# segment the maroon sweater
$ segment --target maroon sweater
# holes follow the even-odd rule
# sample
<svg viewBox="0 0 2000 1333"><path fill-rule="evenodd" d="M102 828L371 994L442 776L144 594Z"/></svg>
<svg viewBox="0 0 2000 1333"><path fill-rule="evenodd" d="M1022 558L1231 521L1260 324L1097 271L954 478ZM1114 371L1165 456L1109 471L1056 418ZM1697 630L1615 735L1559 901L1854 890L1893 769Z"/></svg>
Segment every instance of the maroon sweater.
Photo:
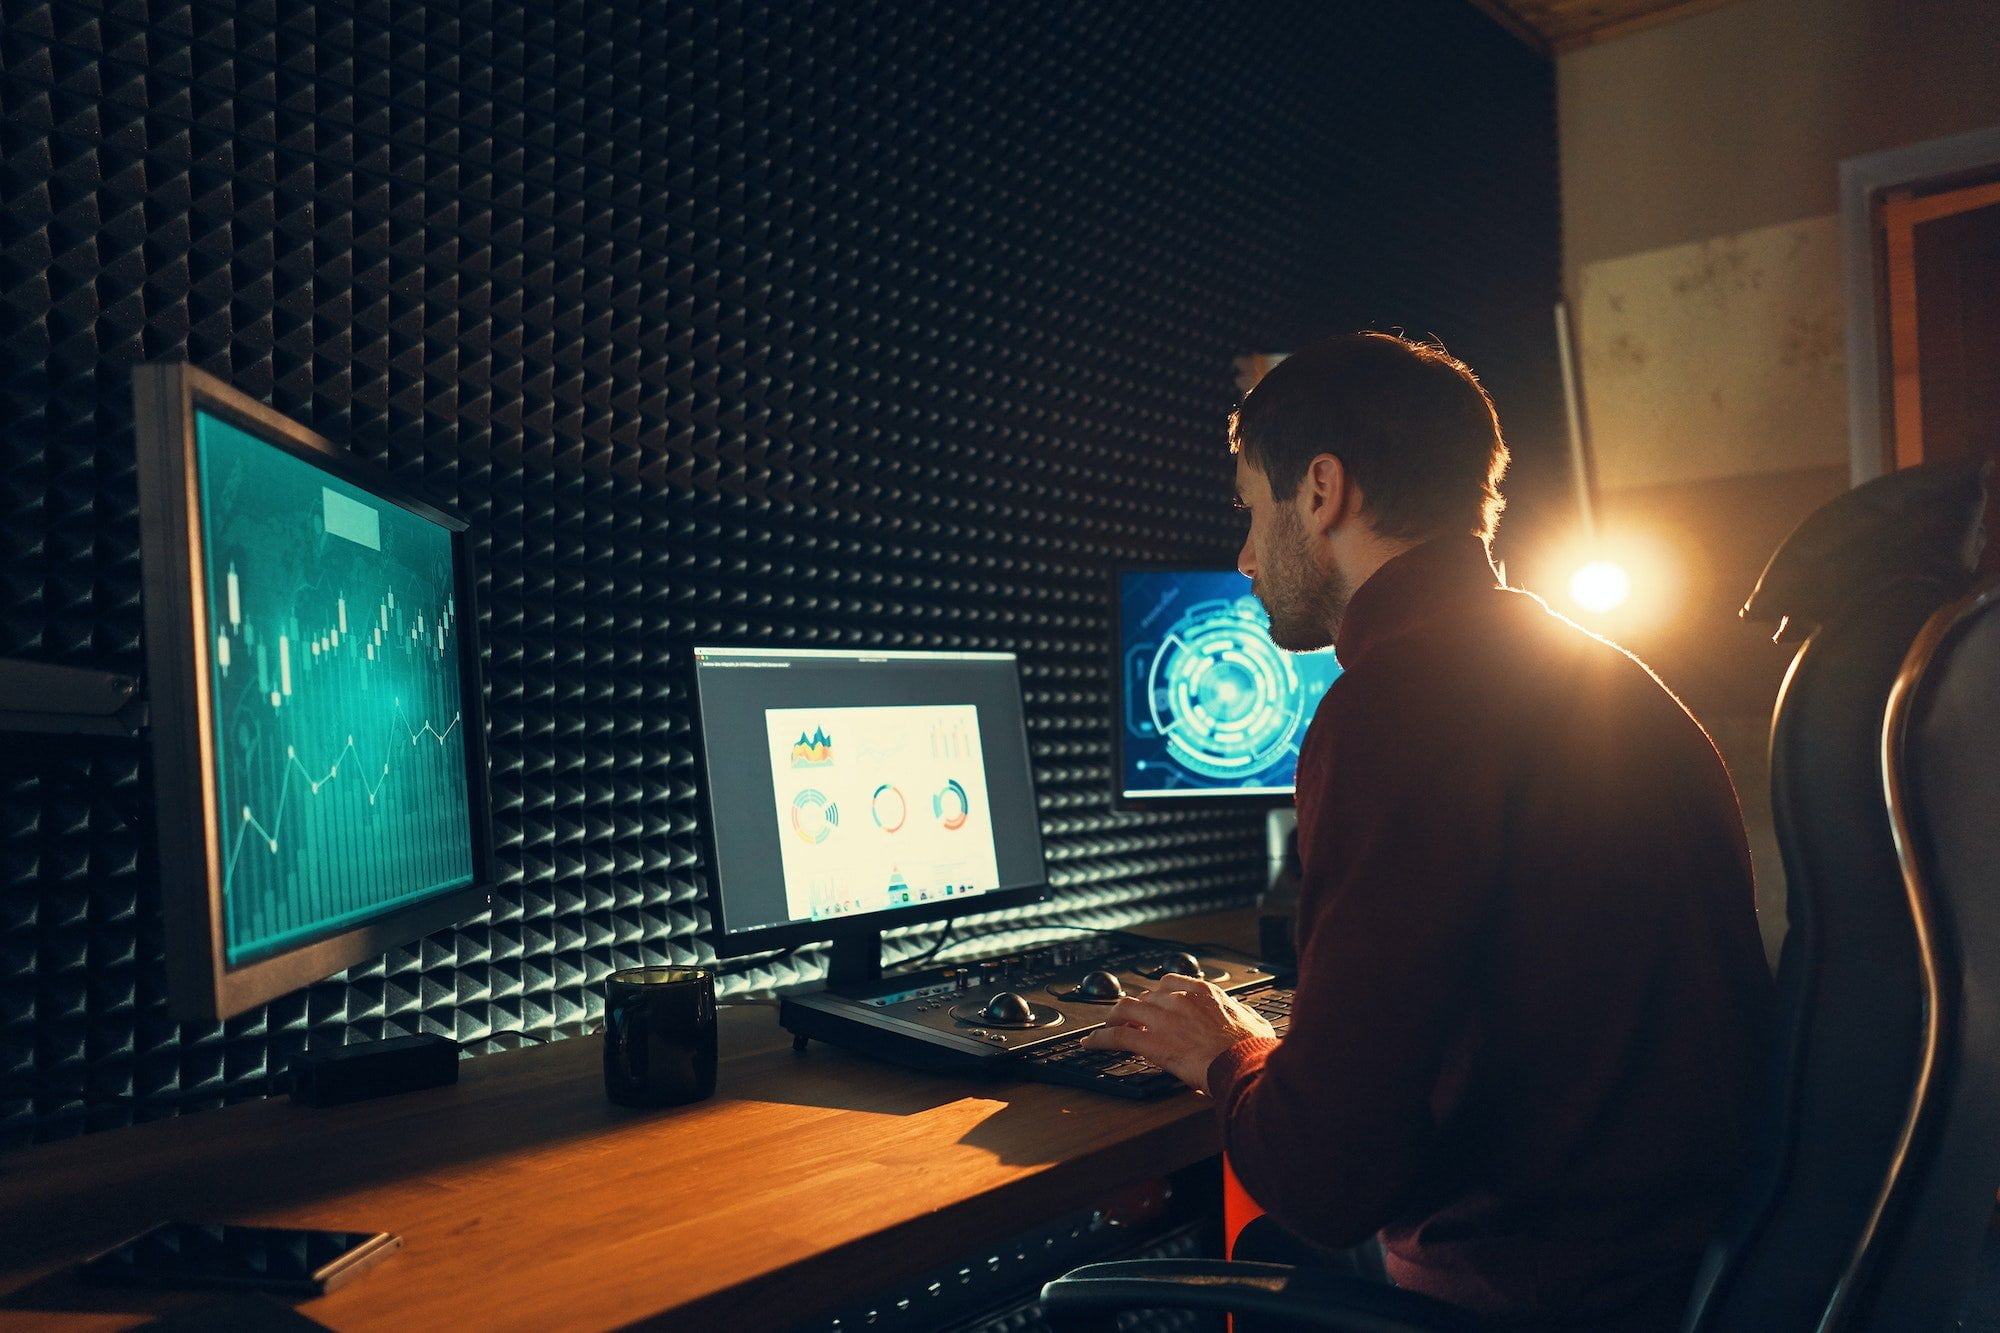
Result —
<svg viewBox="0 0 2000 1333"><path fill-rule="evenodd" d="M1288 1229L1325 1246L1348 1246L1379 1230L1394 1282L1531 1328L1673 1328L1704 1244L1735 1188L1770 989L1739 808L1725 769L1704 731L1640 662L1497 582L1483 545L1471 537L1427 543L1388 562L1354 594L1336 645L1345 670L1321 702L1298 762L1300 967L1292 1026L1285 1041L1243 1040L1208 1069L1233 1165L1251 1195Z"/></svg>

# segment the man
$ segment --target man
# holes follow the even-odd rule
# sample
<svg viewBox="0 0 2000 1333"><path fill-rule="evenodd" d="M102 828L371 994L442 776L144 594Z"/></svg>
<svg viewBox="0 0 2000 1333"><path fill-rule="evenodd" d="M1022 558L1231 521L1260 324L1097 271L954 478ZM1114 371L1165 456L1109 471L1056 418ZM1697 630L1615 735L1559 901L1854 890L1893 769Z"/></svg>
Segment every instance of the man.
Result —
<svg viewBox="0 0 2000 1333"><path fill-rule="evenodd" d="M1299 652L1334 644L1345 671L1322 700L1298 761L1299 968L1292 1026L1281 1044L1259 1017L1206 982L1172 976L1147 996L1122 1000L1088 1046L1137 1052L1215 1098L1232 1164L1252 1197L1289 1231L1322 1248L1348 1247L1378 1234L1389 1279L1521 1328L1673 1329L1703 1249L1735 1190L1769 994L1740 812L1725 769L1704 731L1641 663L1497 580L1488 553L1507 455L1490 400L1467 369L1440 349L1377 333L1324 341L1281 362L1243 402L1230 428L1239 503L1251 516L1239 566L1270 615L1273 642Z"/></svg>

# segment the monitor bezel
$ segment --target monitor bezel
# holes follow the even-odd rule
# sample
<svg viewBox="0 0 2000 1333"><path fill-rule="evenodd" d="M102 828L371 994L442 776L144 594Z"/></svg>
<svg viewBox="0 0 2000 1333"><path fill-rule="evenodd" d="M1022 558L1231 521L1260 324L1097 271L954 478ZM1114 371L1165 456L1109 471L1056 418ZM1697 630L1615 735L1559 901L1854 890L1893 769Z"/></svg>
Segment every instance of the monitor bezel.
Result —
<svg viewBox="0 0 2000 1333"><path fill-rule="evenodd" d="M224 1020L488 909L495 880L481 653L475 633L465 637L459 657L471 823L473 883L276 953L231 967L225 953L219 832L209 690L208 605L201 537L194 419L197 408L243 429L265 442L450 532L456 599L479 624L468 521L417 496L389 474L199 368L179 362L135 366L133 377L142 556L142 581L158 851L170 1009L189 1022Z"/></svg>
<svg viewBox="0 0 2000 1333"><path fill-rule="evenodd" d="M1185 796L1131 796L1125 792L1126 750L1124 661L1125 643L1124 579L1128 575L1174 575L1236 573L1248 586L1251 581L1230 565L1188 563L1122 565L1112 571L1110 585L1112 608L1110 641L1112 725L1111 809L1122 811L1253 811L1294 808L1296 788L1288 792L1231 792L1211 791Z"/></svg>
<svg viewBox="0 0 2000 1333"><path fill-rule="evenodd" d="M978 650L849 648L839 646L704 642L687 649L686 665L695 718L692 747L698 803L704 817L698 819L706 897L712 921L711 942L719 958L734 958L811 943L860 944L888 930L1048 902L1046 841L1042 851L1043 882L1035 885L998 889L973 896L878 910L819 921L792 922L731 933L728 924L716 844L698 661L701 653L719 651L779 655L820 654L898 659L985 658L1012 660L1017 690L1020 686L1019 655L1011 652ZM1041 838L1041 801L1030 734L1027 727L1026 690L1021 688L1022 744L1028 759L1027 776L1036 816L1037 836Z"/></svg>

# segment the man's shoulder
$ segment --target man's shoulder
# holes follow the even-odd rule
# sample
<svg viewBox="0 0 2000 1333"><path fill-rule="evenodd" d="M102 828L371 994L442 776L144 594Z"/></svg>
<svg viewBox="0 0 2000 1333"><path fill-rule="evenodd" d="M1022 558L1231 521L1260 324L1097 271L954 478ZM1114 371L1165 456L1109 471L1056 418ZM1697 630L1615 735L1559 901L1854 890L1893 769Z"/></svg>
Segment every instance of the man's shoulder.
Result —
<svg viewBox="0 0 2000 1333"><path fill-rule="evenodd" d="M1537 596L1514 589L1495 588L1418 611L1393 630L1370 642L1367 653L1348 668L1348 674L1369 689L1394 690L1446 678L1499 676L1520 664L1561 659L1592 647L1610 648L1551 611Z"/></svg>
<svg viewBox="0 0 2000 1333"><path fill-rule="evenodd" d="M1462 726L1502 711L1562 707L1580 692L1651 693L1671 697L1650 670L1628 651L1559 615L1533 594L1513 589L1496 589L1410 621L1371 644L1368 653L1344 670L1335 712L1362 717L1385 710Z"/></svg>

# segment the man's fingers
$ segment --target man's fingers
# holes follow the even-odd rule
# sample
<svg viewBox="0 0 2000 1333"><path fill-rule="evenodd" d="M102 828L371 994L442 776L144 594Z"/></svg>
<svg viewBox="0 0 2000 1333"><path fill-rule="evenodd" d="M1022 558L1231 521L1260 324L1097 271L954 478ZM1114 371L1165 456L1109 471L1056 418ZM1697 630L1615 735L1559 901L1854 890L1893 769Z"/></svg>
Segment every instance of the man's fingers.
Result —
<svg viewBox="0 0 2000 1333"><path fill-rule="evenodd" d="M1123 1034L1142 1030L1146 1027L1144 1011L1139 1001L1128 996L1118 1000L1107 1014L1103 1026L1093 1033L1086 1034L1082 1040L1087 1045L1094 1044L1105 1048L1132 1049L1122 1040ZM1109 1040L1093 1043L1093 1038L1108 1033L1120 1034L1120 1040L1115 1043Z"/></svg>
<svg viewBox="0 0 2000 1333"><path fill-rule="evenodd" d="M1123 1025L1106 1025L1084 1035L1079 1042L1082 1046L1094 1049L1134 1050L1130 1038L1141 1030Z"/></svg>

